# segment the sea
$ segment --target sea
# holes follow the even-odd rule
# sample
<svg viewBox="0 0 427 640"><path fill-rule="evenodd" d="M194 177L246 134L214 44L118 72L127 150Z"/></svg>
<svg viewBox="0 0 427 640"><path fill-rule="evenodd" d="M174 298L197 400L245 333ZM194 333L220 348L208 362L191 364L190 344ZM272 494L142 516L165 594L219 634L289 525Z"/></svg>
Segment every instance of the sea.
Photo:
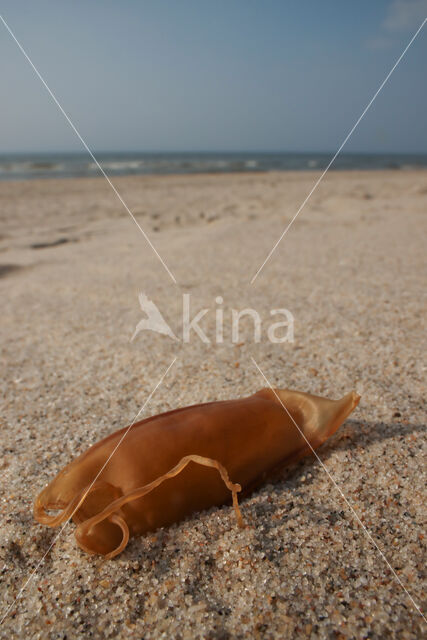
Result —
<svg viewBox="0 0 427 640"><path fill-rule="evenodd" d="M108 176L220 173L245 172L293 171L324 170L332 158L333 153L225 152L205 152L201 153L189 152L154 153L138 152L101 152L93 154ZM100 174L99 168L88 153L41 153L39 154L0 154L0 180L25 180L35 178L53 178L94 177ZM367 154L341 153L332 164L331 170L371 170L388 169L405 170L417 168L427 168L427 154Z"/></svg>

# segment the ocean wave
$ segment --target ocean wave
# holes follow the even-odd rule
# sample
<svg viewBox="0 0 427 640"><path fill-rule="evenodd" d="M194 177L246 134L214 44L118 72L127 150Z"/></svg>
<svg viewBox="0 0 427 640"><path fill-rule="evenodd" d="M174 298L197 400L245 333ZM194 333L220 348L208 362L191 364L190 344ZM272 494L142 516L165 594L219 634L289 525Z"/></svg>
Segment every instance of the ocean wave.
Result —
<svg viewBox="0 0 427 640"><path fill-rule="evenodd" d="M136 160L126 161L114 160L116 161L100 161L99 163L104 170L113 171L117 171L136 170L140 168L144 165L144 161L140 160ZM97 171L99 170L98 166L95 162L91 162L88 166L89 170L93 171Z"/></svg>
<svg viewBox="0 0 427 640"><path fill-rule="evenodd" d="M62 172L65 168L63 163L35 161L22 161L18 162L6 162L0 163L0 173L19 174L53 172Z"/></svg>
<svg viewBox="0 0 427 640"><path fill-rule="evenodd" d="M285 171L324 170L330 161L332 154L320 153L250 153L103 153L95 154L103 170L112 176L133 175L150 175L249 172L256 171ZM98 165L86 154L44 154L10 154L0 154L0 180L7 180L58 177L92 177L100 175ZM427 168L427 155L405 154L342 154L338 155L331 170L353 170L398 169L407 170Z"/></svg>

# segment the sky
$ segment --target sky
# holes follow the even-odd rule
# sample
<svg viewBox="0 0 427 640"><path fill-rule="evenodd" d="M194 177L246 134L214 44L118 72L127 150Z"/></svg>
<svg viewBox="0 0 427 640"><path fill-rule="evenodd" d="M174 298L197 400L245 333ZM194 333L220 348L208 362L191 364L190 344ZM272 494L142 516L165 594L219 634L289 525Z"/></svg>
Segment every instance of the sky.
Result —
<svg viewBox="0 0 427 640"><path fill-rule="evenodd" d="M427 0L262 0L53 0L0 0L0 12L90 148L95 151L336 151L427 14ZM83 146L0 21L0 69L1 77L0 126L0 152L22 152L83 151ZM347 152L427 152L427 23L345 147Z"/></svg>

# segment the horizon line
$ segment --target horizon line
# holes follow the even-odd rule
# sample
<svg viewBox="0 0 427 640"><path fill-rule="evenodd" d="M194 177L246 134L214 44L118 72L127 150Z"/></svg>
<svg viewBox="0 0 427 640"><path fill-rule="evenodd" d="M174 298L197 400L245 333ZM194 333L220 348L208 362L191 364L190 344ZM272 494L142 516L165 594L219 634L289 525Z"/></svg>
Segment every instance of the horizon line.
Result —
<svg viewBox="0 0 427 640"><path fill-rule="evenodd" d="M118 150L104 149L95 149L92 153L97 154L200 154L260 154L283 155L287 154L292 155L332 155L333 151L324 150L320 151L312 150L305 151L287 150L262 150L258 149L242 150L209 149L197 150L186 149L174 150L142 150L122 149ZM0 150L0 157L6 155L25 155L36 154L40 155L47 154L86 156L88 154L84 151L70 150L22 150L18 151L6 150L4 151ZM422 156L427 155L427 150L425 151L346 151L340 155L364 155L368 156L379 155L403 155Z"/></svg>

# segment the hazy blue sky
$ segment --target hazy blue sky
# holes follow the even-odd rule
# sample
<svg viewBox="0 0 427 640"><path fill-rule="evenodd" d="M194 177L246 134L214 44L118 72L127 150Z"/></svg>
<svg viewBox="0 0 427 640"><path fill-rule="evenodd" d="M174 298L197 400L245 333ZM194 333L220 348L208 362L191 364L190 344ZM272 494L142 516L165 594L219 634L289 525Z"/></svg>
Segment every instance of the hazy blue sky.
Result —
<svg viewBox="0 0 427 640"><path fill-rule="evenodd" d="M0 0L0 12L93 150L252 150L333 151L338 147L427 13L427 0L231 0ZM0 22L0 64L1 80L0 151L81 151L81 144ZM427 24L418 37L346 147L347 151L368 151L427 152Z"/></svg>

